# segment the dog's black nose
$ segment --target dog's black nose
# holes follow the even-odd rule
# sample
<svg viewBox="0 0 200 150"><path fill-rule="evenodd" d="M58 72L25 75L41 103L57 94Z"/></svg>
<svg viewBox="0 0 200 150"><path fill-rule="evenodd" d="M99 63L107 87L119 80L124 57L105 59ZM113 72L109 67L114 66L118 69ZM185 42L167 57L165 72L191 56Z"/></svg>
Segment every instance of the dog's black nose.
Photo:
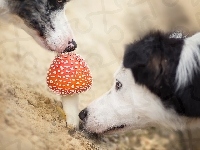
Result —
<svg viewBox="0 0 200 150"><path fill-rule="evenodd" d="M87 117L87 113L88 113L87 109L82 110L79 114L79 118L82 120L83 120Z"/></svg>
<svg viewBox="0 0 200 150"><path fill-rule="evenodd" d="M66 53L64 52L69 52L74 51L77 47L77 43L72 39L73 40L68 42L68 47L62 52Z"/></svg>

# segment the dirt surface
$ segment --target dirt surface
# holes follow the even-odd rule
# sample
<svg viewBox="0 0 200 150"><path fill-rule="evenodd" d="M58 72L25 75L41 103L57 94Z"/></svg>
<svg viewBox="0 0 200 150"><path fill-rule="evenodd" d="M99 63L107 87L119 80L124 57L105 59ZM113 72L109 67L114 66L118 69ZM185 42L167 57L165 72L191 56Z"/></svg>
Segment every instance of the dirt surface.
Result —
<svg viewBox="0 0 200 150"><path fill-rule="evenodd" d="M64 115L60 101L60 97L50 92L46 84L46 73L49 66L56 54L46 50L37 45L33 39L22 30L2 20L0 22L0 112L0 150L89 150L98 149L121 150L156 150L174 149L178 150L192 148L197 149L198 137L195 130L194 134L187 132L176 132L167 130L162 128L132 131L119 135L99 137L90 136L79 131L72 131L66 128L65 124ZM83 56L86 60L91 69L94 80L94 84L90 91L80 95L80 110L87 106L93 100L100 96L110 88L113 82L113 74L119 65L123 55L124 45L133 40L138 38L151 29L161 29L165 31L175 29L173 28L184 29L187 33L191 34L198 30L200 21L198 10L200 10L200 3L194 1L190 2L168 1L164 0L158 3L154 0L150 3L147 1L110 1L97 1L89 0L81 1L75 0L67 4L67 9L66 13L73 29L78 45L76 52ZM191 142L190 134L194 135L197 140Z"/></svg>

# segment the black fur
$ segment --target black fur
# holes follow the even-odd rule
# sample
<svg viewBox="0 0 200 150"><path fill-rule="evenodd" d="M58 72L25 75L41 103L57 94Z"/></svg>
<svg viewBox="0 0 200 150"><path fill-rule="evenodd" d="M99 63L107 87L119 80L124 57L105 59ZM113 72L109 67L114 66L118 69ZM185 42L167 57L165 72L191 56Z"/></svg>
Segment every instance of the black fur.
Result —
<svg viewBox="0 0 200 150"><path fill-rule="evenodd" d="M13 0L8 0L8 6L11 11L11 13L15 14L22 18L27 26L28 26L39 32L39 35L44 38L45 38L45 34L48 28L49 29L53 30L54 29L51 18L50 19L50 14L57 10L63 9L65 3L69 1L70 0L62 0L60 3L59 0L15 0L13 3Z"/></svg>
<svg viewBox="0 0 200 150"><path fill-rule="evenodd" d="M141 85L146 86L152 92L161 98L162 102L166 108L174 108L176 112L180 115L194 117L200 117L200 73L196 73L191 83L185 87L176 91L176 85L175 80L176 70L179 62L180 56L184 43L184 39L182 38L178 39L174 38L169 38L169 34L164 34L158 31L156 32L152 32L148 34L143 38L127 46L124 56L123 64L125 68L129 68L131 69L136 82Z"/></svg>

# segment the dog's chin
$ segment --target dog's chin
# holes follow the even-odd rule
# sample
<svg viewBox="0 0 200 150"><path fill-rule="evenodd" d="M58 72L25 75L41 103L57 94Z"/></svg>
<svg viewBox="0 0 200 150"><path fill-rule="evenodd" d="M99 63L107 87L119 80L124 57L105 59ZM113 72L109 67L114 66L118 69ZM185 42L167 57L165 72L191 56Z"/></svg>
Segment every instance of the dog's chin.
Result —
<svg viewBox="0 0 200 150"><path fill-rule="evenodd" d="M50 49L50 48L45 41L45 40L46 39L38 34L34 34L36 35L32 36L33 38L41 47L46 49L49 50L54 51Z"/></svg>
<svg viewBox="0 0 200 150"><path fill-rule="evenodd" d="M47 44L46 38L39 35L39 34L35 34L37 35L32 36L37 43L43 48L50 51L54 51L60 53L64 51L64 48L60 49L62 48L58 48L52 47L51 46Z"/></svg>
<svg viewBox="0 0 200 150"><path fill-rule="evenodd" d="M51 49L49 45L48 47L45 37L41 36L38 32L32 29L27 27L28 26L23 25L23 28L22 29L27 33L35 40L37 44L41 46L43 48L51 51L55 51Z"/></svg>
<svg viewBox="0 0 200 150"><path fill-rule="evenodd" d="M100 129L102 127L98 126L100 127L96 127L99 129L98 132L96 129L95 131L90 129L86 127L84 127L84 130L89 133L92 134L102 135L106 135L119 134L124 132L132 128L130 126L125 124L120 124L122 125L117 125L109 127L105 129L101 129L103 130Z"/></svg>
<svg viewBox="0 0 200 150"><path fill-rule="evenodd" d="M118 134L123 132L129 129L126 129L129 127L125 124L122 124L122 125L110 127L101 133L102 134L107 135Z"/></svg>
<svg viewBox="0 0 200 150"><path fill-rule="evenodd" d="M39 32L36 31L24 24L23 23L20 27L34 39L38 45L39 45L43 48L47 50L60 52L64 51L64 47L61 51L61 49L56 50L58 49L53 48L49 45L47 43L47 38L45 36L41 36L39 33Z"/></svg>
<svg viewBox="0 0 200 150"><path fill-rule="evenodd" d="M148 127L155 127L150 125L145 126L141 126L128 124L123 124L119 125L115 125L111 127L109 127L105 129L102 129L102 131L100 126L99 126L95 128L99 130L95 130L94 127L92 130L90 127L86 127L82 125L82 129L80 130L85 130L87 133L97 135L108 135L108 136L110 135L119 134L132 130L137 130L144 129Z"/></svg>

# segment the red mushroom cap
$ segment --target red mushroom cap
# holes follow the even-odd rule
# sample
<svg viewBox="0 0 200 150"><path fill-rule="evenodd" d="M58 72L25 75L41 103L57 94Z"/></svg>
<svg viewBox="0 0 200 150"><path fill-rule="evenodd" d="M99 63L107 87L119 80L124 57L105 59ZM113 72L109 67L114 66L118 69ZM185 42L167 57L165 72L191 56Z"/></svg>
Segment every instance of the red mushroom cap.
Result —
<svg viewBox="0 0 200 150"><path fill-rule="evenodd" d="M83 92L87 90L91 87L92 83L92 78L89 67L87 65L85 61L78 55L72 52L68 53L63 53L58 56L54 59L52 64L51 64L49 69L47 73L47 81L46 79L49 88L54 92L60 95L71 95L75 93L79 93Z"/></svg>

